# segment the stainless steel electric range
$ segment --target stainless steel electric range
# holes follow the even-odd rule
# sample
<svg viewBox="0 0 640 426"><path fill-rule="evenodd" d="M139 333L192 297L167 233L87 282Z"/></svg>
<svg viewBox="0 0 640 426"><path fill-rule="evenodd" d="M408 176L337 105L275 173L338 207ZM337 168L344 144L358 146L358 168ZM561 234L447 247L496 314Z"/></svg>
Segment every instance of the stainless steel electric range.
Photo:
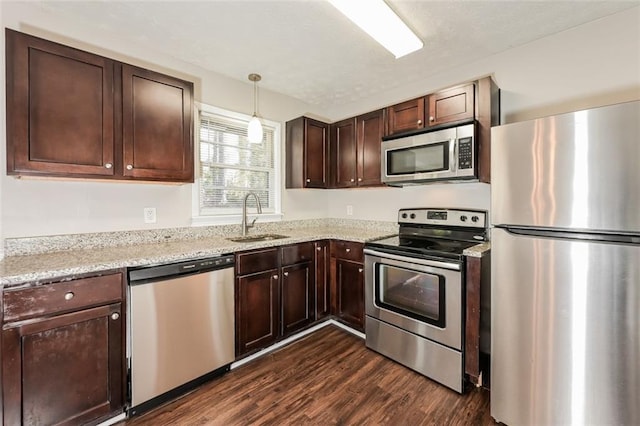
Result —
<svg viewBox="0 0 640 426"><path fill-rule="evenodd" d="M465 264L464 250L487 240L487 211L431 208L400 209L398 216L399 235L365 243L365 274L366 346L458 392L463 392L464 360Z"/></svg>

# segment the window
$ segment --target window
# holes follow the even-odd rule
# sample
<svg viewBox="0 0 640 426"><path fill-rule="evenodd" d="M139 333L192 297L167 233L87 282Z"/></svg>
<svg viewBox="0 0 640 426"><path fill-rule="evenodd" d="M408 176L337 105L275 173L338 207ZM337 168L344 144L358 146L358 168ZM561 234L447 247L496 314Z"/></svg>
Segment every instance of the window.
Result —
<svg viewBox="0 0 640 426"><path fill-rule="evenodd" d="M280 216L280 124L262 119L263 129L263 139L261 143L250 143L247 138L247 126L251 117L243 114L235 113L212 107L201 105L199 109L196 133L197 137L196 182L194 189L194 222L239 223L244 196L253 191L259 198L262 206L263 213ZM249 206L255 211L255 201L250 197Z"/></svg>

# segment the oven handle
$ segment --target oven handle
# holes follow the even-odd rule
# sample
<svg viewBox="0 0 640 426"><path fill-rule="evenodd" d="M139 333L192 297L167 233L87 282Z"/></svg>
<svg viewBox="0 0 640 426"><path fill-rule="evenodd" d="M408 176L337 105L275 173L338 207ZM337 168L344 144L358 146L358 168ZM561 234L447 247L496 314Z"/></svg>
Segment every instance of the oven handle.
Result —
<svg viewBox="0 0 640 426"><path fill-rule="evenodd" d="M443 262L425 259L415 258L413 257L409 258L402 256L392 254L378 251L367 248L363 251L365 255L370 255L377 256L383 258L395 260L405 262L409 262L418 264L422 265L453 270L460 271L461 267L458 263Z"/></svg>

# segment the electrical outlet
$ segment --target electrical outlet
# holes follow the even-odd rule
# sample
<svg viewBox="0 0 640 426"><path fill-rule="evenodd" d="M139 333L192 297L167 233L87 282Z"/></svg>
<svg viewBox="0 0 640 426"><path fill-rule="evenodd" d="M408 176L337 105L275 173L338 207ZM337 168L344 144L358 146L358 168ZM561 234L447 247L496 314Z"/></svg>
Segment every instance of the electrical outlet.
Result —
<svg viewBox="0 0 640 426"><path fill-rule="evenodd" d="M351 205L347 205L346 209L346 213L348 216L352 216L353 214L353 206Z"/></svg>
<svg viewBox="0 0 640 426"><path fill-rule="evenodd" d="M147 223L156 223L157 220L156 215L156 208L154 207L146 207L148 208L144 208L144 222Z"/></svg>

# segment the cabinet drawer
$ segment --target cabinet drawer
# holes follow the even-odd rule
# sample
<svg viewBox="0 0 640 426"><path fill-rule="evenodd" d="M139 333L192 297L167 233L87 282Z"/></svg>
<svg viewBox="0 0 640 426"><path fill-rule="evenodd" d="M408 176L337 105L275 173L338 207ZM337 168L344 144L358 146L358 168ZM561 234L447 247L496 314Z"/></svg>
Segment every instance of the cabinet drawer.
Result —
<svg viewBox="0 0 640 426"><path fill-rule="evenodd" d="M307 243L303 243L282 247L282 258L281 256L283 266L302 262L311 261L314 259L314 247L312 241Z"/></svg>
<svg viewBox="0 0 640 426"><path fill-rule="evenodd" d="M363 261L363 243L337 240L333 240L331 246L331 256L337 258L361 262Z"/></svg>
<svg viewBox="0 0 640 426"><path fill-rule="evenodd" d="M4 309L4 321L6 322L74 310L106 303L123 300L122 287L122 273L74 280L66 282L60 282L32 288L5 291L3 295Z"/></svg>
<svg viewBox="0 0 640 426"><path fill-rule="evenodd" d="M237 254L236 257L236 275L245 275L278 268L278 248L271 248L271 249L251 251Z"/></svg>

